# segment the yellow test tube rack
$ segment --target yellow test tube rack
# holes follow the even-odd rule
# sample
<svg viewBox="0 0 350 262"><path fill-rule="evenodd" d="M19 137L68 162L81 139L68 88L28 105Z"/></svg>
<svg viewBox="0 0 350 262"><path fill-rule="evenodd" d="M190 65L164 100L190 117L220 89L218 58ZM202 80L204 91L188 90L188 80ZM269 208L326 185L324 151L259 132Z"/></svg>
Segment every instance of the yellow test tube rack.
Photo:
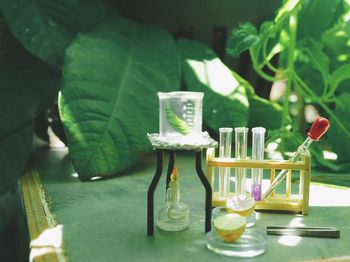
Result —
<svg viewBox="0 0 350 262"><path fill-rule="evenodd" d="M309 194L310 184L311 164L309 151L304 155L301 160L294 163L288 160L263 160L259 161L255 160L239 160L232 158L226 158L226 159L215 157L215 148L208 148L206 155L206 176L213 189L212 200L212 205L213 207L226 205L226 200L219 199L219 192L214 191L214 169L219 167L232 168L243 168L250 169L254 168L263 169L268 169L270 172L270 178L271 182L275 179L276 171L287 169L289 171L285 180L286 186L285 194L277 194L273 191L268 198L259 202L256 202L255 209L256 210L287 211L287 212L300 213L304 215L308 214L309 204ZM300 176L300 185L298 194L292 194L292 171L297 171ZM230 196L234 196L235 192L230 192Z"/></svg>

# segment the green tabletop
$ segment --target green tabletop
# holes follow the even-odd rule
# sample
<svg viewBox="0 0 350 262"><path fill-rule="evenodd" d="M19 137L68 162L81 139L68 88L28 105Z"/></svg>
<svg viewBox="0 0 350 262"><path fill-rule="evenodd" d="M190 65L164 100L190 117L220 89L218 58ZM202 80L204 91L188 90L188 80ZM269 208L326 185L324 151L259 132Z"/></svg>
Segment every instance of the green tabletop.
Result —
<svg viewBox="0 0 350 262"><path fill-rule="evenodd" d="M40 150L35 153L33 164L37 172L43 188L48 196L50 209L63 232L63 243L66 256L71 261L120 261L124 260L133 261L232 261L232 258L218 255L211 252L206 248L206 236L204 232L204 207L205 191L194 169L194 154L185 153L176 155L176 165L180 170L182 200L190 206L190 228L182 232L164 232L155 227L155 235L149 238L146 233L147 193L149 184L155 172L155 158L153 154L145 155L136 167L110 179L102 179L91 182L80 182L70 162L67 149L57 149L53 150ZM268 242L268 249L265 254L251 259L240 259L244 261L297 261L329 257L350 255L350 229L350 189L345 188L329 187L313 184L311 188L310 199L311 206L309 215L305 216L293 214L257 213L257 220L255 229L264 232L267 224L282 225L337 226L341 232L340 239L305 238L293 236L267 236ZM164 173L155 194L155 210L165 198L165 176ZM312 175L317 174L314 170Z"/></svg>

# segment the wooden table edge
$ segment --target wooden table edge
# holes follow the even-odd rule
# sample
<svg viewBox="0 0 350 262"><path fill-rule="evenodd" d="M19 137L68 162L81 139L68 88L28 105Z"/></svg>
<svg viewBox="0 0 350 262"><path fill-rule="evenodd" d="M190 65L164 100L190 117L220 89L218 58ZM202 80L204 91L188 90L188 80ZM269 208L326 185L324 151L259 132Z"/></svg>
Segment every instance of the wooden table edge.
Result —
<svg viewBox="0 0 350 262"><path fill-rule="evenodd" d="M36 169L29 168L21 178L20 181L20 187L22 194L23 205L27 221L30 243L30 261L40 262L45 261L63 262L68 261L68 258L65 251L63 241L63 232L61 231L61 235L62 237L60 242L52 244L48 243L40 243L40 240L36 242L43 232L48 232L48 230L61 230L62 226L60 226L51 210L50 203L50 199L42 183L41 183L39 175Z"/></svg>

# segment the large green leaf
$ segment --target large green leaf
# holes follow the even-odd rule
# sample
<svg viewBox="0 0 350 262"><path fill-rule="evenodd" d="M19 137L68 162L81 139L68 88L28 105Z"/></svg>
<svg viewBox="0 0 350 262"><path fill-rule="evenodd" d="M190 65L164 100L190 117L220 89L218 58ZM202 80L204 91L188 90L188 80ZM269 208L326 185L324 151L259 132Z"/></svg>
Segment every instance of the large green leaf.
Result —
<svg viewBox="0 0 350 262"><path fill-rule="evenodd" d="M330 94L328 95L333 95L336 90L336 93L347 92L349 91L350 77L350 48L349 44L350 36L350 22L345 20L347 19L344 17L334 27L324 33L322 37L322 42L325 47L325 51L331 59L331 68L333 71L330 81Z"/></svg>
<svg viewBox="0 0 350 262"><path fill-rule="evenodd" d="M0 0L0 8L6 22L15 36L28 51L55 69L59 69L66 49L77 32L82 29L87 29L88 25L93 25L95 21L100 21L104 17L103 5L98 1L61 0Z"/></svg>
<svg viewBox="0 0 350 262"><path fill-rule="evenodd" d="M57 93L59 84L58 77L54 74L40 61L36 59L26 52L15 40L8 30L2 28L0 39L1 44L0 59L0 150L1 178L0 195L11 188L24 169L27 160L31 149L31 145L33 129L33 121L40 112L45 109L49 102Z"/></svg>
<svg viewBox="0 0 350 262"><path fill-rule="evenodd" d="M307 62L299 61L295 63L295 70L299 77L301 77L303 80L314 92L316 95L321 96L324 90L325 84L323 80L324 80L321 73L313 67Z"/></svg>
<svg viewBox="0 0 350 262"><path fill-rule="evenodd" d="M344 21L342 18L334 27L324 32L322 36L322 42L325 47L325 51L331 59L331 66L333 70L340 66L346 63L348 64L350 61L350 48L349 44L350 34L350 21Z"/></svg>
<svg viewBox="0 0 350 262"><path fill-rule="evenodd" d="M336 69L333 73L330 80L330 90L334 91L336 90L339 92L348 92L349 90L349 81L345 81L350 79L350 64L344 64ZM344 81L345 85L341 85Z"/></svg>
<svg viewBox="0 0 350 262"><path fill-rule="evenodd" d="M270 129L276 129L281 127L282 121L282 108L279 104L260 97L256 95L251 95L253 96L248 96L250 108L249 113L249 120L248 124L249 128L261 126Z"/></svg>
<svg viewBox="0 0 350 262"><path fill-rule="evenodd" d="M22 173L26 165L31 149L32 139L34 126L33 122L29 122L28 124L8 135L0 138L0 153L1 169L0 176L1 180L0 187L0 195L1 195L10 189L14 187L17 180Z"/></svg>
<svg viewBox="0 0 350 262"><path fill-rule="evenodd" d="M290 128L293 124L292 120L291 122L290 120L290 125L286 126L283 126L277 129L268 129L267 132L267 143L273 142L277 142L278 144L277 150L282 153L282 154L286 160L287 159L291 156L287 156L286 153L295 152L300 144L302 144L302 143L304 139L303 135L297 130Z"/></svg>
<svg viewBox="0 0 350 262"><path fill-rule="evenodd" d="M349 172L350 168L350 162L346 162L340 163L339 161L332 159L325 159L324 156L324 146L320 143L316 143L310 147L310 151L313 158L312 164L317 167L326 168L334 172ZM322 140L324 139L326 138L322 138Z"/></svg>
<svg viewBox="0 0 350 262"><path fill-rule="evenodd" d="M0 39L2 45L0 55L0 93L0 138L11 133L35 118L41 111L45 109L49 102L57 93L59 85L59 77L48 69L42 62L34 58L29 54L17 43L13 37L7 30L3 30Z"/></svg>
<svg viewBox="0 0 350 262"><path fill-rule="evenodd" d="M242 52L247 50L260 40L259 39L256 27L252 24L248 22L242 24L237 28L233 30L229 39L227 43L227 53L235 57L239 56Z"/></svg>
<svg viewBox="0 0 350 262"><path fill-rule="evenodd" d="M303 41L299 41L298 46L297 58L295 62L295 69L299 76L303 79L305 83L315 91L315 93L321 96L326 89L328 85L330 76L329 75L329 60L328 56L324 53L322 44L311 39L304 39Z"/></svg>
<svg viewBox="0 0 350 262"><path fill-rule="evenodd" d="M248 121L249 105L244 86L239 83L233 75L229 68L227 68L208 46L196 41L182 39L178 41L178 46L181 53L183 66L183 73L187 88L192 91L204 92L203 114L205 123L212 129L217 130L221 127L226 126L246 126Z"/></svg>
<svg viewBox="0 0 350 262"><path fill-rule="evenodd" d="M300 41L299 44L299 48L304 52L307 57L307 61L311 64L309 65L321 72L322 75L324 79L324 81L328 81L329 73L329 60L328 56L324 53L322 44L311 39L305 39L304 41Z"/></svg>
<svg viewBox="0 0 350 262"><path fill-rule="evenodd" d="M256 95L254 89L250 84L250 83L234 72L232 72L233 76L239 83L241 85L245 87L249 103L249 108L248 127L252 128L260 126L270 130L280 128L282 123L282 113L283 109L278 103L265 99Z"/></svg>
<svg viewBox="0 0 350 262"><path fill-rule="evenodd" d="M343 128L339 126L338 122L331 117L330 122L331 120L331 126L329 132L328 138L330 143L333 147L333 150L337 153L339 162L350 162L350 139L349 135L345 132ZM350 111L350 93L343 93L337 98L335 110L333 111L334 115L338 118L343 126L348 130L350 130L350 123L349 119Z"/></svg>
<svg viewBox="0 0 350 262"><path fill-rule="evenodd" d="M63 84L59 102L60 112L65 129L71 157L73 164L81 179L85 180L97 175L104 176L118 172L134 164L141 153L151 149L145 133L158 131L158 104L157 91L165 91L178 90L180 85L180 64L176 46L171 36L166 32L156 27L144 27L122 18L105 22L89 34L79 34L67 51L63 69Z"/></svg>
<svg viewBox="0 0 350 262"><path fill-rule="evenodd" d="M304 0L302 7L299 13L298 30L298 39L308 38L312 38L315 40L320 40L322 36L323 32L333 27L337 21L338 21L344 10L343 0L308 0Z"/></svg>

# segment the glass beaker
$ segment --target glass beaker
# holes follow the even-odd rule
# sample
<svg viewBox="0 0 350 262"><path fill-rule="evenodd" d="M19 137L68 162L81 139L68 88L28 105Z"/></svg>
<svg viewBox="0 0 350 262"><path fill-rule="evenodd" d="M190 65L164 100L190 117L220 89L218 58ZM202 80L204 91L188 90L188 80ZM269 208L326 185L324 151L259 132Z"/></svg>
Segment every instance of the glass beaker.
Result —
<svg viewBox="0 0 350 262"><path fill-rule="evenodd" d="M202 130L202 102L204 94L200 92L192 92L181 91L177 92L172 92L166 93L162 92L158 92L159 101L160 123L160 135L164 137L177 137L200 134Z"/></svg>

